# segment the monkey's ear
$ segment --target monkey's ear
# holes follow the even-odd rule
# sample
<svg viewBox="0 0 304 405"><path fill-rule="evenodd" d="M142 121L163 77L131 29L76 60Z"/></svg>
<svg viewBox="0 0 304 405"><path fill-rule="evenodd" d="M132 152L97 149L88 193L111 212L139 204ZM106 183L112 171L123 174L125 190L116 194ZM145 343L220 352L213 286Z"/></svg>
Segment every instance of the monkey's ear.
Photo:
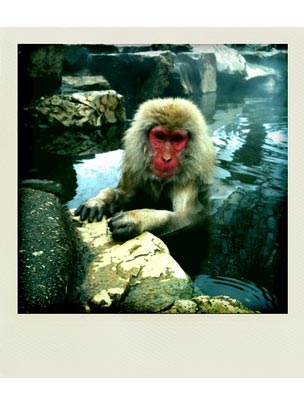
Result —
<svg viewBox="0 0 304 405"><path fill-rule="evenodd" d="M188 129L184 128L186 130L188 137L188 142L190 141L192 144L192 141L195 137L193 133L194 132L189 131Z"/></svg>
<svg viewBox="0 0 304 405"><path fill-rule="evenodd" d="M194 136L192 131L188 130L187 131L189 139L193 139Z"/></svg>

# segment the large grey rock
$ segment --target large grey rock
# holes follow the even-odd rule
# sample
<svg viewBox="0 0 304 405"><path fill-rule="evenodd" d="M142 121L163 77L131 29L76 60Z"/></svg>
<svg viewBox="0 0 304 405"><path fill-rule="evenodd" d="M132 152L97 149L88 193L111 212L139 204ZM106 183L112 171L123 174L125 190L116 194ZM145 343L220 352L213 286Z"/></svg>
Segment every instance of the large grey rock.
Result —
<svg viewBox="0 0 304 405"><path fill-rule="evenodd" d="M38 313L63 312L67 310L67 285L70 272L75 262L76 254L71 221L56 197L52 194L37 190L26 188L20 190L19 199L19 256L18 279L18 307L19 313Z"/></svg>

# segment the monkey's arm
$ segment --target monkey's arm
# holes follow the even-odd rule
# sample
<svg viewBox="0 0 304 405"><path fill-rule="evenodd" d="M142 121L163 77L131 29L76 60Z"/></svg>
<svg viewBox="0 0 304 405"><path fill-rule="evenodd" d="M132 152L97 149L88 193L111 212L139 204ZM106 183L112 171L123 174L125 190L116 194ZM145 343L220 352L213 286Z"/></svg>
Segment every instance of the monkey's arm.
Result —
<svg viewBox="0 0 304 405"><path fill-rule="evenodd" d="M197 195L197 187L192 185L182 188L174 188L171 197L173 205L173 211L150 209L141 209L118 213L109 220L109 227L112 233L113 238L118 241L122 241L127 240L138 235L144 231L149 231L158 236L164 235L170 232L173 232L185 227L195 225L203 219L205 210L198 200Z"/></svg>

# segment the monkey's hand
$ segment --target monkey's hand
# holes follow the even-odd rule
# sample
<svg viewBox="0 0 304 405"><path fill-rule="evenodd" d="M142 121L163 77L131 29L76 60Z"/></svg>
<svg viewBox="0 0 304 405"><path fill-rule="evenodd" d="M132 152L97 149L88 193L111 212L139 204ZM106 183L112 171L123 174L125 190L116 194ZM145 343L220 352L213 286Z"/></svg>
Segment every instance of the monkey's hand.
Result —
<svg viewBox="0 0 304 405"><path fill-rule="evenodd" d="M113 239L117 241L125 241L139 235L140 234L145 231L149 231L157 235L161 234L166 228L166 227L175 217L174 213L165 210L145 209L140 209L117 213L107 222L112 235Z"/></svg>
<svg viewBox="0 0 304 405"><path fill-rule="evenodd" d="M118 192L114 189L106 189L101 192L98 196L88 200L84 203L79 206L75 211L74 215L79 216L82 221L88 220L88 222L92 222L96 218L97 221L101 221L103 215L111 216L119 209L117 204L118 196Z"/></svg>
<svg viewBox="0 0 304 405"><path fill-rule="evenodd" d="M141 222L139 216L135 214L137 210L132 211L122 212L116 214L108 221L108 225L110 230L112 234L113 239L120 242L125 241L139 235L143 230Z"/></svg>
<svg viewBox="0 0 304 405"><path fill-rule="evenodd" d="M104 213L104 208L103 204L94 199L92 199L82 204L75 210L74 215L76 216L80 216L81 221L85 221L87 218L89 222L93 222L93 221L96 216L97 221L101 221L102 218Z"/></svg>

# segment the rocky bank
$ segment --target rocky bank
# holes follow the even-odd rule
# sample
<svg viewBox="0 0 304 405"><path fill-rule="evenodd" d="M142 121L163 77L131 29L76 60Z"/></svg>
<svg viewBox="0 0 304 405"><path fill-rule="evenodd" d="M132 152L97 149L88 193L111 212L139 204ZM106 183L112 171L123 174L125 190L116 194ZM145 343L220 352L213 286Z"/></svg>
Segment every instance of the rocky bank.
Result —
<svg viewBox="0 0 304 405"><path fill-rule="evenodd" d="M147 232L124 243L114 242L108 230L106 219L99 223L82 223L73 216L73 212L66 211L53 194L29 188L20 190L19 252L18 287L19 294L18 307L19 313L171 313L254 313L239 302L228 297L208 297L195 288L191 279L169 253L167 246L158 238Z"/></svg>

